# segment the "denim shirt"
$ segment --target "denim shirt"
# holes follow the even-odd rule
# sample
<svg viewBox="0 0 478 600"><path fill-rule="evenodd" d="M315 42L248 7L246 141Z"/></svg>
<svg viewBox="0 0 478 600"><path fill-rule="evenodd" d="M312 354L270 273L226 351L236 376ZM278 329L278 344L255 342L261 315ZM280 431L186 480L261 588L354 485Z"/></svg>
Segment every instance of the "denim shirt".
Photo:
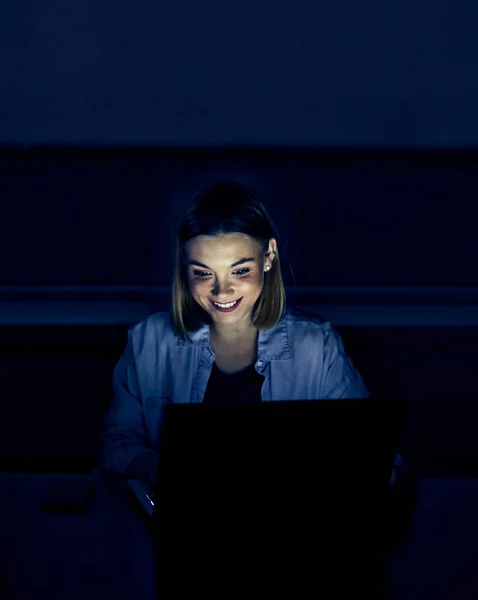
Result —
<svg viewBox="0 0 478 600"><path fill-rule="evenodd" d="M196 332L188 332L192 341L184 341L174 334L167 312L157 312L129 328L126 346L114 369L113 378L114 397L105 417L105 425L101 440L100 465L103 470L125 474L129 464L139 454L151 452L157 455L164 407L168 403L202 403L215 358L210 342L209 325L203 324ZM261 394L263 401L307 400L351 398L367 398L369 393L364 381L347 354L340 336L330 323L313 314L294 307L287 307L281 321L273 328L259 332L255 370L264 376ZM395 466L400 468L404 459L397 453Z"/></svg>

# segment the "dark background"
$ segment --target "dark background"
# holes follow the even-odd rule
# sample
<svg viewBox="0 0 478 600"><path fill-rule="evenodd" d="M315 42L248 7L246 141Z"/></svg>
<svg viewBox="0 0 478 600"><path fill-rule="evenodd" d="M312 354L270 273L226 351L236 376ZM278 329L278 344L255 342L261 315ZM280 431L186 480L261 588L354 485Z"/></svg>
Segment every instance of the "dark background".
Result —
<svg viewBox="0 0 478 600"><path fill-rule="evenodd" d="M308 0L265 2L246 0L232 5L219 0L162 2L115 0L50 1L20 0L2 4L0 23L0 140L9 143L218 145L236 143L296 146L366 146L475 147L478 140L476 66L478 4L473 0L402 0L398 2L339 0Z"/></svg>
<svg viewBox="0 0 478 600"><path fill-rule="evenodd" d="M0 239L2 256L8 257L0 271L0 283L14 285L168 285L171 280L172 249L180 219L191 198L204 184L218 178L239 178L255 188L268 207L283 237L280 252L289 263L283 271L287 283L294 283L290 265L299 286L474 286L478 281L478 175L476 150L409 150L254 148L50 148L4 149L0 166L0 184L6 203L8 227Z"/></svg>
<svg viewBox="0 0 478 600"><path fill-rule="evenodd" d="M478 468L476 365L478 342L478 156L476 2L356 2L242 4L232 7L219 2L158 4L153 2L45 3L24 0L3 8L0 20L0 195L1 201L0 278L0 457L9 469L90 470L93 466L102 417L111 398L111 374L124 346L128 326L154 311L169 309L172 250L180 218L191 197L202 185L218 178L237 178L256 188L279 228L282 267L289 300L330 319L343 335L346 346L373 392L383 396L406 395L410 406L403 446L423 474L476 475Z"/></svg>

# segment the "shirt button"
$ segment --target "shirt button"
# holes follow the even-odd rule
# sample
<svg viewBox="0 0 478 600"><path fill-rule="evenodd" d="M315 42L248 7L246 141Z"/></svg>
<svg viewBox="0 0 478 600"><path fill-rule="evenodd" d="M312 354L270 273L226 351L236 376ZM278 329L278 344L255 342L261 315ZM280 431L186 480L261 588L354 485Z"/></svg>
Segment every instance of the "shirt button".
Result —
<svg viewBox="0 0 478 600"><path fill-rule="evenodd" d="M258 361L257 363L257 367L262 367L263 365L262 361Z"/></svg>

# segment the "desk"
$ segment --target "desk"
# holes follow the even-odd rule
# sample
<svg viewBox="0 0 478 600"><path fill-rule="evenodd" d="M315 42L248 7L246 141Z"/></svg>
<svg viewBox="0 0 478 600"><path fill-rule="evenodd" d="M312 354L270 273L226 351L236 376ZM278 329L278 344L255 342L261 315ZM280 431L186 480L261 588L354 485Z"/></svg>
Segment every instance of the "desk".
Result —
<svg viewBox="0 0 478 600"><path fill-rule="evenodd" d="M41 497L53 475L0 473L0 496L1 500L0 597L4 600L21 600L41 598L68 600L102 598L149 600L155 599L155 577L153 545L150 534L130 504L124 482L118 477L95 474L98 489L87 513L80 515L40 513L39 506ZM420 483L420 497L415 512L415 525L408 544L392 555L391 576L394 600L443 599L477 600L478 594L478 479L426 479Z"/></svg>
<svg viewBox="0 0 478 600"><path fill-rule="evenodd" d="M1 507L0 526L1 545L0 554L0 598L20 600L47 598L51 600L92 600L98 598L128 600L152 600L154 596L154 573L153 548L150 535L128 502L124 483L119 477L96 474L97 488L87 514L69 514L41 513L39 507L42 496L49 482L60 474L14 474L0 473L0 503ZM85 475L64 475L81 478Z"/></svg>

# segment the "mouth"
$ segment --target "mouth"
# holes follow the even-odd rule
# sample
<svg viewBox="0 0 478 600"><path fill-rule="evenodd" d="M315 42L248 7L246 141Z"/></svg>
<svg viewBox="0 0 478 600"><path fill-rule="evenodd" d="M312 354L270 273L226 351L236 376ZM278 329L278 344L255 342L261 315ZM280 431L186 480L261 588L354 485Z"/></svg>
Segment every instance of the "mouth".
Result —
<svg viewBox="0 0 478 600"><path fill-rule="evenodd" d="M241 298L236 301L234 305L228 308L222 308L214 303L214 301L210 301L212 306L219 312L226 313L232 312L238 307L242 300L242 298Z"/></svg>

